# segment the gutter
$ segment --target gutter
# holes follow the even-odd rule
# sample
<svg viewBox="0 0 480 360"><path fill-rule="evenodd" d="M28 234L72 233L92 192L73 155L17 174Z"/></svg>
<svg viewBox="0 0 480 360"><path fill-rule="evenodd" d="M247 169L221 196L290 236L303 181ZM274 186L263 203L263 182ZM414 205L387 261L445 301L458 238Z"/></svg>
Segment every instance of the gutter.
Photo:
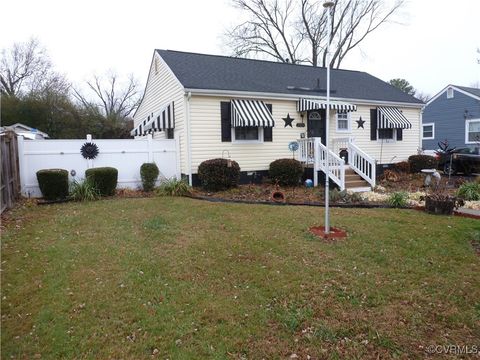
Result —
<svg viewBox="0 0 480 360"><path fill-rule="evenodd" d="M240 98L244 98L255 97L272 100L288 100L297 101L301 97L311 98L312 99L325 100L326 97L301 94L296 95L288 94L253 92L245 91L223 90L203 89L185 88L185 91L189 91L192 95L205 96L218 96L223 97L234 96ZM339 101L354 102L352 103L363 105L371 105L398 106L416 108L421 108L426 105L422 103L415 103L397 102L374 100L331 97L332 100Z"/></svg>

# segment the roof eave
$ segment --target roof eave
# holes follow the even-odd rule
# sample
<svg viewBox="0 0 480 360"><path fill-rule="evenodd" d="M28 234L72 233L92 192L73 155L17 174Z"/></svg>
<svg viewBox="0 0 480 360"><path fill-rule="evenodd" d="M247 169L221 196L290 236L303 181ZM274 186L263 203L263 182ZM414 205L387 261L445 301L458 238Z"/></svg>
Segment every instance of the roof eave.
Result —
<svg viewBox="0 0 480 360"><path fill-rule="evenodd" d="M207 89L189 88L185 86L185 92L189 92L193 95L210 96L233 96L242 98L243 97L258 97L266 99L279 100L291 100L295 101L302 97L307 97L313 99L317 99L321 100L325 99L325 96L306 95L298 94L271 93L265 92L257 92L243 91L229 90ZM357 104L370 104L392 106L399 106L419 108L422 108L426 105L423 103L407 102L389 101L369 99L341 98L342 97L331 97L332 100L338 100L356 103Z"/></svg>

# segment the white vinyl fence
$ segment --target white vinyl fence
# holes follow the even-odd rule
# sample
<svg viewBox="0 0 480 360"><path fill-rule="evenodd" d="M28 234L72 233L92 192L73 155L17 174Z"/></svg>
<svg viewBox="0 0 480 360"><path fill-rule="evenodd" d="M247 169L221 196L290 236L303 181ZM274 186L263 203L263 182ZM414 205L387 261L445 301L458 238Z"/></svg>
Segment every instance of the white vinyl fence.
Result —
<svg viewBox="0 0 480 360"><path fill-rule="evenodd" d="M68 170L70 180L81 180L85 178L85 170L95 167L103 167L108 166L118 169L118 187L136 189L141 187L140 166L146 162L155 162L160 170L159 181L173 177L180 178L180 156L178 139L169 139L153 140L150 134L146 137L139 139L106 139L96 140L87 135L87 139L61 140L26 140L19 136L18 143L21 188L23 196L32 197L41 197L36 176L37 171L43 169L63 169ZM99 153L95 159L87 160L81 154L80 149L85 142L92 142L98 145Z"/></svg>

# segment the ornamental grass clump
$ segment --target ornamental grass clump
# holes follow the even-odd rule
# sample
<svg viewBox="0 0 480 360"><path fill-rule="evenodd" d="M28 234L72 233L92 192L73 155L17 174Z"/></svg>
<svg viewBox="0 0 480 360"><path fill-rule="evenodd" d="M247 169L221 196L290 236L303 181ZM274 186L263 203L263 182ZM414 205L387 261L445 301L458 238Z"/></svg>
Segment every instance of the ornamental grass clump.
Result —
<svg viewBox="0 0 480 360"><path fill-rule="evenodd" d="M407 206L408 204L408 193L406 192L393 192L389 197L387 201L390 206L397 208L402 208Z"/></svg>
<svg viewBox="0 0 480 360"><path fill-rule="evenodd" d="M40 189L44 198L51 201L58 200L62 200L66 199L69 193L68 175L68 171L63 169L44 169L42 170L38 170L36 174Z"/></svg>
<svg viewBox="0 0 480 360"><path fill-rule="evenodd" d="M198 176L201 182L202 187L208 191L219 191L229 189L237 186L240 178L240 168L238 162L228 159L219 158L207 160L201 163L198 168Z"/></svg>
<svg viewBox="0 0 480 360"><path fill-rule="evenodd" d="M156 191L158 195L163 196L185 196L191 193L191 188L185 180L178 180L175 178L166 180L158 187Z"/></svg>
<svg viewBox="0 0 480 360"><path fill-rule="evenodd" d="M96 168L87 169L85 173L87 179L92 182L94 186L99 192L101 196L110 196L114 195L117 186L118 176L118 169L111 167L100 167Z"/></svg>
<svg viewBox="0 0 480 360"><path fill-rule="evenodd" d="M299 183L303 175L303 169L302 164L298 161L294 159L279 159L270 163L269 170L269 177L273 182L283 186L297 186Z"/></svg>
<svg viewBox="0 0 480 360"><path fill-rule="evenodd" d="M140 172L142 182L143 190L147 192L149 192L153 190L155 186L156 181L159 175L159 171L158 166L154 163L145 163L141 165Z"/></svg>
<svg viewBox="0 0 480 360"><path fill-rule="evenodd" d="M89 179L80 182L75 180L71 183L70 188L70 198L75 201L91 201L96 200L100 197L100 193Z"/></svg>
<svg viewBox="0 0 480 360"><path fill-rule="evenodd" d="M480 183L472 182L466 182L460 186L457 192L457 196L462 199L464 200L471 201L475 201L480 200Z"/></svg>

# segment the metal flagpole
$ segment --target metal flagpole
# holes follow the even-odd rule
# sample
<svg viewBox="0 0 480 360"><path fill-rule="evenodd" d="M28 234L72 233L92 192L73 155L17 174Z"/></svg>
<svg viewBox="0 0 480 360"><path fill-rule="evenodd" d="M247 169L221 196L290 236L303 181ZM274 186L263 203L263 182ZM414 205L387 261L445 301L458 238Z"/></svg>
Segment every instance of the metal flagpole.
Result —
<svg viewBox="0 0 480 360"><path fill-rule="evenodd" d="M330 52L331 24L330 26L331 18L331 9L334 5L334 1L325 1L323 5L327 12L327 44L326 48L327 54L326 58L327 64L327 84L326 107L326 120L325 124L326 128L325 135L326 157L326 163L325 168L326 172L325 181L325 223L324 234L330 234L329 211L329 171L330 165L329 142L329 131L330 109Z"/></svg>

